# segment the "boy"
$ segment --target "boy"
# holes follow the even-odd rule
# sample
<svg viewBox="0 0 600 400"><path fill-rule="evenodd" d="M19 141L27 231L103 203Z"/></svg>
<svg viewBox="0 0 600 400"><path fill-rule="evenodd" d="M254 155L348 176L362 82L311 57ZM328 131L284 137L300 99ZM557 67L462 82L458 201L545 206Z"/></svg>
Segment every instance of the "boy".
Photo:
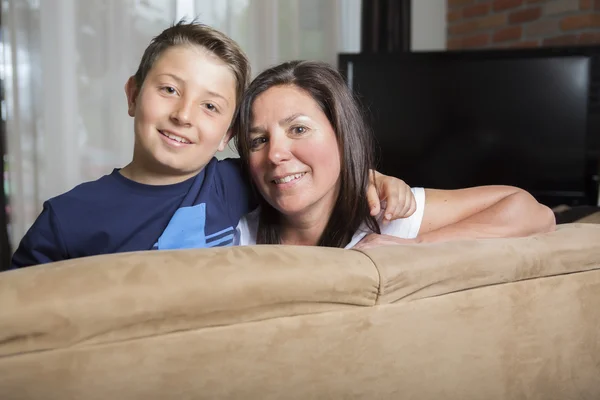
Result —
<svg viewBox="0 0 600 400"><path fill-rule="evenodd" d="M129 115L134 117L135 144L132 162L123 168L92 182L81 184L70 191L45 202L42 212L22 240L12 259L12 268L16 268L74 258L110 253L156 249L174 249L225 246L232 244L235 229L240 218L254 208L255 204L248 181L242 173L237 159L218 161L213 156L225 148L231 136L230 128L239 102L250 77L250 62L237 44L224 34L204 25L181 21L155 37L145 51L136 74L125 84ZM392 178L383 182L389 198L388 212L394 213L398 189L402 195L403 182ZM371 187L369 194L371 200L377 202L377 197Z"/></svg>

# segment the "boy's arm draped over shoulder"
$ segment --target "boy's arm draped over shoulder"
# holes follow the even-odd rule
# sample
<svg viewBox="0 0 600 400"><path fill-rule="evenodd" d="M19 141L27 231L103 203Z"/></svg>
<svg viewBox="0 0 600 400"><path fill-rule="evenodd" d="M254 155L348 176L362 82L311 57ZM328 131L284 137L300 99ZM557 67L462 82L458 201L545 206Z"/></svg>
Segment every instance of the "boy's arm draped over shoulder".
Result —
<svg viewBox="0 0 600 400"><path fill-rule="evenodd" d="M383 218L384 222L410 217L416 210L417 204L410 187L402 180L395 177L382 174L374 170L370 170L369 177L370 183L367 192L367 198L372 216L379 215L383 202L385 205L384 216Z"/></svg>
<svg viewBox="0 0 600 400"><path fill-rule="evenodd" d="M66 250L60 234L58 219L49 202L45 202L41 213L21 241L12 258L11 269L19 268L58 261L68 258Z"/></svg>

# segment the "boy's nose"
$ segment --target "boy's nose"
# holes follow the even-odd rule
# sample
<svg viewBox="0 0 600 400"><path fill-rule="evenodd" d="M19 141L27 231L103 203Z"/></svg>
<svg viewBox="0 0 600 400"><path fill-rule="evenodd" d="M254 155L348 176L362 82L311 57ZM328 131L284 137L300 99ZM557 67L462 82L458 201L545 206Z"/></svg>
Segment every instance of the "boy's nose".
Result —
<svg viewBox="0 0 600 400"><path fill-rule="evenodd" d="M178 125L191 125L191 105L187 102L182 101L178 105L173 111L171 115L171 119Z"/></svg>

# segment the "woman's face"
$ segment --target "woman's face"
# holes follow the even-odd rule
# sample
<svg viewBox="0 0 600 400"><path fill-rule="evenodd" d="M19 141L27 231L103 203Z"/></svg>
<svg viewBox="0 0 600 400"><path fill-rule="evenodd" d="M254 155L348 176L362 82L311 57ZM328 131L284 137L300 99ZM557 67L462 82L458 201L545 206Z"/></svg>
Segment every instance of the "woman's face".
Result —
<svg viewBox="0 0 600 400"><path fill-rule="evenodd" d="M250 147L249 164L252 177L258 189L268 203L283 214L289 216L312 216L328 218L336 200L339 187L341 164L341 157L334 131L327 117L309 94L293 85L272 87L258 96L252 107L253 118L250 133Z"/></svg>

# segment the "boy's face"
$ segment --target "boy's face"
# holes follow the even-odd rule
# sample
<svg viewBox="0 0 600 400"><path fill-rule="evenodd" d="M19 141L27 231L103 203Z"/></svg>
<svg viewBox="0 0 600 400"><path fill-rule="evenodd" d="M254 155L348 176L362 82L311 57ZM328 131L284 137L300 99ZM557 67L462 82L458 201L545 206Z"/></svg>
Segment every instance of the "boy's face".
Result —
<svg viewBox="0 0 600 400"><path fill-rule="evenodd" d="M216 152L224 149L230 137L229 130L236 104L236 82L233 72L220 60L200 47L186 46L177 46L166 50L153 65L139 91L132 77L126 84L129 110L129 115L134 117L135 143L133 162L140 169L150 175L172 175L183 180L195 175L206 165Z"/></svg>

